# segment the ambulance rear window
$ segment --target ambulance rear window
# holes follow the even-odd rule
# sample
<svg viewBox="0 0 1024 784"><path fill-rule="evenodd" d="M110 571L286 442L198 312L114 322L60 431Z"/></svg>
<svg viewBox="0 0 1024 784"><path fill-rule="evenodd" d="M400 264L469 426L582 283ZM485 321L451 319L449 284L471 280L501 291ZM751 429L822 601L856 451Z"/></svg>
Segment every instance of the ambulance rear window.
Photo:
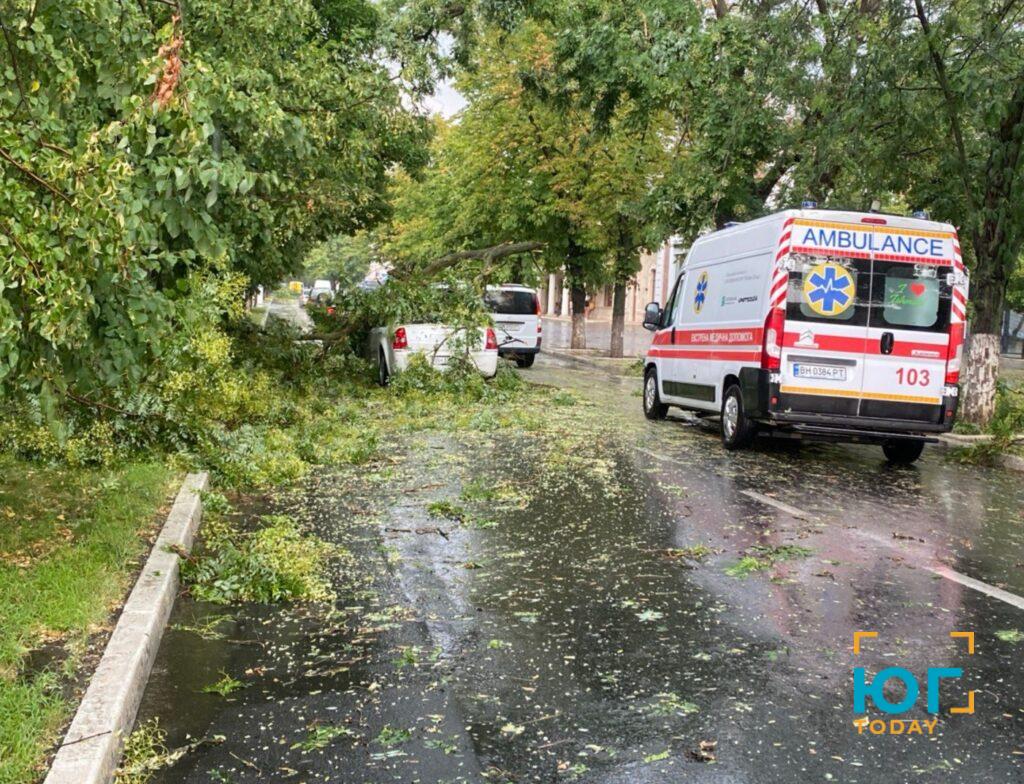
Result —
<svg viewBox="0 0 1024 784"><path fill-rule="evenodd" d="M939 314L940 285L937 277L918 277L899 270L890 270L886 275L884 281L884 293L883 314L885 322L890 325L926 328L934 326L938 320Z"/></svg>
<svg viewBox="0 0 1024 784"><path fill-rule="evenodd" d="M832 260L814 259L815 263L805 264L800 277L791 276L791 284L798 286L799 307L800 313L805 319L840 321L851 321L858 312L858 271L851 266L845 266Z"/></svg>

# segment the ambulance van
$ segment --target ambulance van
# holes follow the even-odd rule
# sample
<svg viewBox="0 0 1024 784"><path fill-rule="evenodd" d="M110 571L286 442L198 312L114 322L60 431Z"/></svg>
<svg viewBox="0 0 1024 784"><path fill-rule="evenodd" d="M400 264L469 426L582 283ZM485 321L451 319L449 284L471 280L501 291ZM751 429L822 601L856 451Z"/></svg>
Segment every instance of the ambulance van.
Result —
<svg viewBox="0 0 1024 784"><path fill-rule="evenodd" d="M645 363L643 406L647 418L664 419L670 406L702 413L720 414L722 441L727 450L748 446L758 431L818 440L859 441L881 445L890 462L911 463L920 456L924 444L952 427L956 410L968 285L956 231L951 225L923 219L870 213L806 209L786 211L710 233L694 242L666 305L649 304L643 326L655 332Z"/></svg>

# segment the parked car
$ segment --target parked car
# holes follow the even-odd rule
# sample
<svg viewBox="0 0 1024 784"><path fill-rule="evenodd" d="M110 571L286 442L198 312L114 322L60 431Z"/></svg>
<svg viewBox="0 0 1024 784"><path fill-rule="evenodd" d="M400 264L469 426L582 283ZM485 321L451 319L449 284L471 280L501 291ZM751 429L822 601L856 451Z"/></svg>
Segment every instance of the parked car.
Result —
<svg viewBox="0 0 1024 784"><path fill-rule="evenodd" d="M413 324L371 328L367 349L368 358L376 365L378 380L381 386L387 386L392 376L406 369L413 354L421 354L431 366L442 371L446 370L454 352L465 349L466 337L463 331L442 324L430 323ZM468 347L468 357L484 377L491 378L497 373L498 347L494 329L490 327L478 328L474 345Z"/></svg>
<svg viewBox="0 0 1024 784"><path fill-rule="evenodd" d="M908 463L918 459L926 442L952 428L956 412L968 284L954 226L915 217L806 209L786 211L711 233L694 242L666 306L648 305L643 326L656 332L645 362L643 405L648 419L664 418L669 406L721 415L722 442L730 450L748 445L759 429L800 438L878 443L891 462Z"/></svg>
<svg viewBox="0 0 1024 784"><path fill-rule="evenodd" d="M494 320L499 356L507 356L515 360L519 367L531 367L541 348L542 334L541 311L539 298L536 290L517 284L507 284L499 286L488 286L484 295L485 306Z"/></svg>
<svg viewBox="0 0 1024 784"><path fill-rule="evenodd" d="M333 300L334 292L330 281L321 279L315 281L310 291L309 300L318 304L325 304Z"/></svg>

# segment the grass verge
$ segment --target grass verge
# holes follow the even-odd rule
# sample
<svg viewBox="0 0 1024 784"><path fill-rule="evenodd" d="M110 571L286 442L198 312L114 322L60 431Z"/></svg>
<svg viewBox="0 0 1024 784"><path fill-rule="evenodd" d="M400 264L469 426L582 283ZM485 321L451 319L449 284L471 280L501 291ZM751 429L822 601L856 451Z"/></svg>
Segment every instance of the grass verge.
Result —
<svg viewBox="0 0 1024 784"><path fill-rule="evenodd" d="M106 621L113 607L122 599L147 544L144 537L171 488L172 472L163 465L150 463L100 469L49 467L0 455L0 717L0 784L23 784L37 780L48 749L73 708L66 693L80 669L89 634Z"/></svg>

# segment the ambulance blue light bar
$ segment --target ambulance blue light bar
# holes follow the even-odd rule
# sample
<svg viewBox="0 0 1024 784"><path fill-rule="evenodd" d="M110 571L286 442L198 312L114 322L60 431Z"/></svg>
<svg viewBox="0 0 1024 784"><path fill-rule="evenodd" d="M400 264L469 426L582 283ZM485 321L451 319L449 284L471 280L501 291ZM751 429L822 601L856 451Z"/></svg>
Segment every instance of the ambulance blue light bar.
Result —
<svg viewBox="0 0 1024 784"><path fill-rule="evenodd" d="M801 202L801 209L817 209L817 201L806 199Z"/></svg>

